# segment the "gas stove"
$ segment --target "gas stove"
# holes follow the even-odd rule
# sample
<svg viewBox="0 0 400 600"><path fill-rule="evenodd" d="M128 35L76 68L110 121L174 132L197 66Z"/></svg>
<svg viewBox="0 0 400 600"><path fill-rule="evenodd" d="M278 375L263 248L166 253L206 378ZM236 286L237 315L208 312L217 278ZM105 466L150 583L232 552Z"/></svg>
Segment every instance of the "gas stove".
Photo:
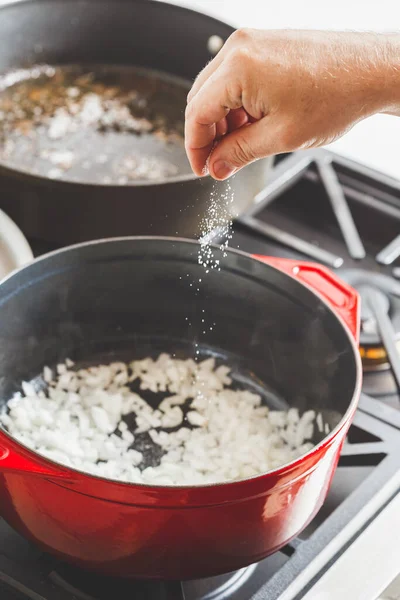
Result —
<svg viewBox="0 0 400 600"><path fill-rule="evenodd" d="M267 188L259 195L253 209L236 220L230 246L253 253L321 262L334 270L360 292L362 299L362 326L360 347L364 368L363 394L326 502L313 521L300 536L278 552L257 564L234 573L202 580L181 582L149 582L117 580L83 572L43 553L12 530L4 521L0 521L0 600L263 600L376 600L400 571L400 551L396 540L400 525L400 238L400 182L325 151L308 151L279 158ZM31 244L37 255L52 249L35 239Z"/></svg>

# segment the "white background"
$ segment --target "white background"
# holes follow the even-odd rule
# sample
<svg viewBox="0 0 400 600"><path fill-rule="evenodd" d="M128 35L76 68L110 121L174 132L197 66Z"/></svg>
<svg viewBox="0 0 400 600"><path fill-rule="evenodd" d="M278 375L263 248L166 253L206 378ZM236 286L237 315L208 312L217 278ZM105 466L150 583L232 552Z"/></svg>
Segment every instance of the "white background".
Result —
<svg viewBox="0 0 400 600"><path fill-rule="evenodd" d="M173 2L205 12L235 26L266 28L297 28L351 30L400 31L400 0L244 0L168 0ZM332 150L369 165L400 179L400 118L383 115L377 115L359 124L351 132L330 146Z"/></svg>

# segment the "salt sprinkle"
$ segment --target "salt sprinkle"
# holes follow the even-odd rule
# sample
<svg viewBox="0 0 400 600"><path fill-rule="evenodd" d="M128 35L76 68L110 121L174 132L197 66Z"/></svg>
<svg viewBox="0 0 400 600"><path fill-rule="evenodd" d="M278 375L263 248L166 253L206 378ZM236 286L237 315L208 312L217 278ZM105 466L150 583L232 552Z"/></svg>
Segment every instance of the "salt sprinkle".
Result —
<svg viewBox="0 0 400 600"><path fill-rule="evenodd" d="M231 208L234 198L234 193L229 183L227 183L227 188L225 192L221 194L216 192L215 188L211 191L210 198L210 204L204 217L201 223L200 246L198 254L198 263L204 267L207 275L212 268L220 271L220 260L216 258L211 245L216 237L226 240L220 244L220 249L223 253L223 257L226 257L226 252L229 242L232 238L232 212Z"/></svg>

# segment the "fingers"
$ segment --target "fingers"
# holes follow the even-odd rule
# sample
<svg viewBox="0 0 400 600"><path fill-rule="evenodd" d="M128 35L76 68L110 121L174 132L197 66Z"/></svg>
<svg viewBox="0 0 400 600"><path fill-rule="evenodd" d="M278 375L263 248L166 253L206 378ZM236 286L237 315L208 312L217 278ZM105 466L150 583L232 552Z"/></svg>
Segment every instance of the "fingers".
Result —
<svg viewBox="0 0 400 600"><path fill-rule="evenodd" d="M227 49L227 41L218 53L203 69L199 74L195 80L189 93L187 97L187 102L189 103L201 88L207 80L217 69L222 63L226 55Z"/></svg>
<svg viewBox="0 0 400 600"><path fill-rule="evenodd" d="M219 139L225 135L228 131L228 123L227 118L224 118L216 124L216 139Z"/></svg>
<svg viewBox="0 0 400 600"><path fill-rule="evenodd" d="M207 80L216 70L222 62L221 52L210 62L206 66L199 74L195 80L188 94L187 99L187 103L190 103L191 101Z"/></svg>
<svg viewBox="0 0 400 600"><path fill-rule="evenodd" d="M185 118L185 146L192 169L198 176L203 173L206 163L215 142L217 133L217 124L225 118L231 109L241 108L241 86L239 81L235 82L231 74L229 80L229 89L227 85L228 79L222 64L208 79L187 106Z"/></svg>
<svg viewBox="0 0 400 600"><path fill-rule="evenodd" d="M216 124L216 139L218 140L229 132L233 131L238 128L241 127L249 122L249 117L244 109L240 108L238 109L232 110L228 113L226 118L223 119Z"/></svg>
<svg viewBox="0 0 400 600"><path fill-rule="evenodd" d="M203 84L208 78L216 69L222 61L222 57L219 61L216 57L215 59L208 64L199 75L196 79L189 93L187 99L188 104L196 94ZM231 127L230 126L228 121L225 117L216 124L216 139L219 139L225 135Z"/></svg>
<svg viewBox="0 0 400 600"><path fill-rule="evenodd" d="M249 116L243 108L238 108L240 109L231 110L226 118L229 131L233 131L241 127L249 122Z"/></svg>
<svg viewBox="0 0 400 600"><path fill-rule="evenodd" d="M276 154L282 151L278 127L268 116L254 123L250 123L228 134L221 139L212 152L209 162L209 169L210 173L215 179L224 180L236 172L243 167L257 159Z"/></svg>

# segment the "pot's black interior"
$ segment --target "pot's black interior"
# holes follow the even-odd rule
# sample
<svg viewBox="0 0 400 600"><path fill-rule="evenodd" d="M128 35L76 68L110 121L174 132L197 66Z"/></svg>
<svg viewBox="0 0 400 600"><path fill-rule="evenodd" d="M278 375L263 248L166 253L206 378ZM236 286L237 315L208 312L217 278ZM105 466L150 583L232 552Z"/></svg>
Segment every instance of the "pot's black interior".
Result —
<svg viewBox="0 0 400 600"><path fill-rule="evenodd" d="M354 394L357 366L354 352L346 332L331 310L304 286L280 272L232 250L224 258L218 249L214 254L220 259L221 270L206 270L198 264L198 244L168 239L137 238L101 242L68 249L35 262L0 284L0 397L4 403L20 386L21 381L36 378L45 365L53 366L67 358L85 362L119 358L140 358L163 351L194 357L215 351L235 369L238 378L244 374L253 387L262 383L267 391L265 397L274 406L297 406L302 411L310 408L321 410L332 428L346 411Z"/></svg>

